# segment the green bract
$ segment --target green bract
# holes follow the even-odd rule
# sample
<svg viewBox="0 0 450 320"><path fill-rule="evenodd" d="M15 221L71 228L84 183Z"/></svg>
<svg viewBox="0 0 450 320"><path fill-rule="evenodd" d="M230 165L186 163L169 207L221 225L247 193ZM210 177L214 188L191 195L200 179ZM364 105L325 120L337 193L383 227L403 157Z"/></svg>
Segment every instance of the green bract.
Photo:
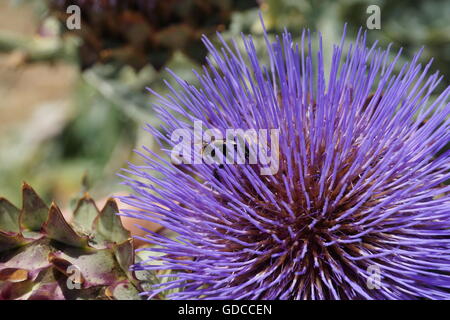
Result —
<svg viewBox="0 0 450 320"><path fill-rule="evenodd" d="M0 197L0 299L139 299L139 284L133 272L129 271L129 267L134 263L133 243L129 232L123 227L120 219L116 214L119 210L114 199L109 199L102 210L98 210L94 202L87 194L79 200L71 221L67 222L57 205L53 203L49 208L29 185L23 184L23 209L18 209L6 199Z"/></svg>

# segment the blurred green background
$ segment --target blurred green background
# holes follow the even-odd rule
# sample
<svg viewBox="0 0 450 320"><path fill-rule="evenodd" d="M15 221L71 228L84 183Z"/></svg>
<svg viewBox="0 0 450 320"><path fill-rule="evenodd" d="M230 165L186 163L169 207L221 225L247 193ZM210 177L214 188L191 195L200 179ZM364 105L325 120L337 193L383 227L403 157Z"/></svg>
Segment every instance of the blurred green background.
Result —
<svg viewBox="0 0 450 320"><path fill-rule="evenodd" d="M66 32L63 22L66 17L64 10L69 1L20 1L0 0L0 194L17 204L20 200L20 185L26 180L47 200L53 199L62 205L67 203L82 190L82 178L87 177L84 188L89 188L94 197L101 199L109 195L126 192L116 174L129 161L140 163L131 150L144 144L150 147L154 146L153 138L142 129L144 122L157 124L151 105L154 98L144 88L148 86L161 93L166 92L163 80L172 81L164 67L169 67L183 78L196 84L191 69L199 69L206 53L199 40L204 33L215 39L215 31L222 31L226 39L240 36L241 32L252 34L259 49L263 48L262 30L258 17L258 10L262 11L269 33L279 33L286 27L298 38L304 26L323 33L324 46L330 56L332 44L339 42L344 23L348 22L347 38L354 38L360 26L365 26L368 15L365 9L374 3L381 7L381 30L368 30L369 43L378 39L383 47L393 41L393 49L404 48L403 62L424 45L423 63L434 57L433 70L440 70L444 75L443 87L449 84L450 60L450 1L372 1L355 0L333 1L279 0L247 1L243 0L180 0L118 1L122 7L107 7L108 1L90 1L97 4L82 6L82 29L78 32Z"/></svg>

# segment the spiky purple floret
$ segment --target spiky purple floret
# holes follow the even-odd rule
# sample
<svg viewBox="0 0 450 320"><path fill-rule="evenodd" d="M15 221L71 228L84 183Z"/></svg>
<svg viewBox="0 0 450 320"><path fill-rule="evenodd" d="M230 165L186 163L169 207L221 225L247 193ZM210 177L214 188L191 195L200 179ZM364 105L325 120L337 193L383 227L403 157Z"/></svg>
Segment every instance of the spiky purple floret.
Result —
<svg viewBox="0 0 450 320"><path fill-rule="evenodd" d="M222 40L223 48L217 50L208 39L204 40L212 59L198 77L202 88L195 88L173 74L182 90L171 89L172 95L159 96L159 112L164 123L165 133L146 127L158 140L171 146L170 133L179 128L192 129L193 120L201 120L209 128L280 129L280 170L274 176L261 176L254 165L229 165L219 171L221 179L216 178L217 169L210 165L175 166L145 148L142 156L146 166L131 165L127 172L137 177L124 177L135 193L121 200L137 209L124 211L126 215L156 222L180 234L176 241L149 231L146 241L159 246L151 249L159 255L134 266L138 269L172 271L161 275L176 277L162 285L157 285L147 294L154 296L167 289L180 289L168 297L175 299L413 299L417 298L450 299L450 187L444 183L449 177L449 150L442 151L449 138L449 87L434 100L431 95L441 79L438 74L428 75L431 62L423 68L418 62L420 52L395 75L393 71L401 52L393 60L375 45L367 49L365 35L360 35L344 57L343 42L333 50L330 72L325 77L321 39L315 59L309 34L304 32L299 46L286 31L281 38L272 43L265 36L270 64L266 69L258 60L252 38L243 36L246 51L242 55L235 42L229 44ZM381 287L369 289L372 266L381 272Z"/></svg>

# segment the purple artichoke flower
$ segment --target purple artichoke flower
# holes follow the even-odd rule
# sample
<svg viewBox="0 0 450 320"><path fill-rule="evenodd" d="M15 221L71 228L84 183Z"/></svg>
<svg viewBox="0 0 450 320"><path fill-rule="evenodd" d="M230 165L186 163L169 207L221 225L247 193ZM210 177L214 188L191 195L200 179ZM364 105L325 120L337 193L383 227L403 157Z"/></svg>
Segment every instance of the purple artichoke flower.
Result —
<svg viewBox="0 0 450 320"><path fill-rule="evenodd" d="M268 150L279 155L279 169L272 174L261 174L261 164L174 163L146 148L140 153L146 165L131 165L124 177L135 193L121 200L137 209L127 210L121 214L158 223L179 235L175 239L149 231L145 241L156 246L145 249L156 253L150 259L134 265L137 270L157 270L160 277L169 277L146 293L152 298L169 289L173 299L450 299L450 241L449 152L444 146L449 140L450 86L437 96L431 96L441 79L438 73L429 75L430 63L424 66L418 63L420 52L398 72L393 71L402 50L393 59L376 45L367 48L365 34L360 32L355 42L343 54L345 31L340 45L334 47L329 73L325 74L321 36L317 53L313 52L310 34L304 30L300 44L295 43L287 31L273 43L265 33L267 54L270 62L266 67L259 60L251 37L243 37L245 52L240 52L235 41L227 42L220 37L223 47L217 50L207 38L203 39L211 58L199 76L200 89L173 75L181 89L170 87L171 94L163 97L157 94L159 101L157 109L164 124L162 130L147 126L169 155L180 142L173 139L173 133L180 129L193 130L195 121L200 121L205 129L217 129L223 134L230 128L279 130L279 150ZM191 157L199 154L198 148Z"/></svg>

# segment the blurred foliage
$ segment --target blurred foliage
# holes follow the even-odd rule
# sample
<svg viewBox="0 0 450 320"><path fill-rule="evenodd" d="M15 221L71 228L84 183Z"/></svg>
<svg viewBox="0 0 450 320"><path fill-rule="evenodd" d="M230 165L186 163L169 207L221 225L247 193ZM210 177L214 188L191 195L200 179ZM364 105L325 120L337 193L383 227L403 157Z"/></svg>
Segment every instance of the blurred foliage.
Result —
<svg viewBox="0 0 450 320"><path fill-rule="evenodd" d="M377 4L381 7L381 30L373 30L368 33L368 40L373 41L378 40L383 47L392 42L396 48L402 47L404 51L403 61L410 58L423 46L424 50L421 61L426 62L432 58L434 58L433 66L432 70L439 70L445 77L444 82L446 85L450 84L450 80L448 76L450 73L450 2L445 0L422 1L400 0L394 1L346 0L347 5L340 7L338 13L343 21L349 21L349 29L354 32L356 26L365 25L365 16L357 13L364 12L368 5Z"/></svg>
<svg viewBox="0 0 450 320"><path fill-rule="evenodd" d="M217 31L222 31L229 25L233 11L256 7L256 0L211 0L207 1L195 0L126 0L120 1L98 0L77 0L73 1L59 0L48 0L51 15L57 17L64 26L69 16L66 12L68 5L78 5L81 10L81 22L83 27L78 30L68 31L77 35L83 40L79 52L81 68L85 69L96 63L112 63L122 65L129 65L139 69L149 64L159 70L168 63L174 51L179 50L198 63L204 62L206 51L201 42L201 35L212 35Z"/></svg>
<svg viewBox="0 0 450 320"><path fill-rule="evenodd" d="M81 177L87 171L93 183L93 195L97 197L123 190L115 173L129 161L140 163L131 150L144 144L151 147L154 143L142 127L144 122L158 124L151 107L154 98L144 88L149 87L163 94L167 92L164 79L176 86L164 67L170 68L182 78L196 85L192 69L199 70L204 59L205 51L199 40L203 32L216 41L214 31L223 31L224 38L239 37L241 32L252 34L258 50L262 53L264 46L262 31L254 1L225 1L213 0L116 1L119 7L108 7L108 1L96 1L97 7L83 7L82 11L85 24L81 33L64 31L64 10L48 9L45 0L28 1L17 0L13 2L35 7L37 20L36 35L31 41L24 35L14 36L0 32L0 52L23 52L24 63L62 60L80 67L79 77L73 88L73 94L65 101L51 101L35 108L40 111L31 121L0 137L0 194L5 194L12 199L18 199L17 187L25 179L34 185L46 199L61 198L78 190ZM344 23L348 22L347 39L354 39L360 26L365 27L368 16L366 10L369 5L378 4L381 9L381 30L367 30L368 43L378 39L382 47L393 41L393 49L404 48L403 62L425 45L422 62L434 57L434 70L439 69L445 76L443 85L449 83L450 65L450 33L448 21L450 14L450 2L442 0L429 1L321 0L263 0L260 6L269 34L280 33L286 27L298 40L304 27L322 32L326 57L331 55L332 45L340 41ZM58 1L63 6L67 1Z"/></svg>

